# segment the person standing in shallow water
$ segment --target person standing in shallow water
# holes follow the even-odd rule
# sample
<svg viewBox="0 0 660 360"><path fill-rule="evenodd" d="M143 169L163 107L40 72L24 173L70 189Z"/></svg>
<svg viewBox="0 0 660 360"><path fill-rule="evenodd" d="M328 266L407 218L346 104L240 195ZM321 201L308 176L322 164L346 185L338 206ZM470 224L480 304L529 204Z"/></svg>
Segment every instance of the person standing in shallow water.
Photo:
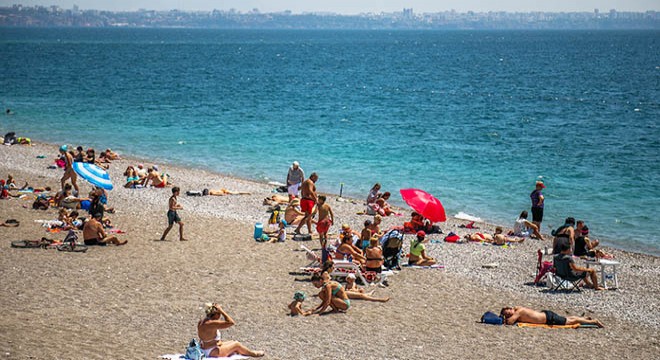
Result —
<svg viewBox="0 0 660 360"><path fill-rule="evenodd" d="M184 208L177 201L177 197L180 192L180 187L172 187L172 195L169 199L167 216L168 220L168 226L165 230L160 240L164 241L168 233L172 227L175 222L179 225L179 229L180 241L184 241L188 240L183 237L183 226L184 224L176 211Z"/></svg>
<svg viewBox="0 0 660 360"><path fill-rule="evenodd" d="M545 199L542 193L542 189L546 187L542 181L537 181L536 184L535 189L530 195L532 206L531 205L532 219L532 223L536 225L540 234L541 229L541 225L543 217L544 207L544 201Z"/></svg>

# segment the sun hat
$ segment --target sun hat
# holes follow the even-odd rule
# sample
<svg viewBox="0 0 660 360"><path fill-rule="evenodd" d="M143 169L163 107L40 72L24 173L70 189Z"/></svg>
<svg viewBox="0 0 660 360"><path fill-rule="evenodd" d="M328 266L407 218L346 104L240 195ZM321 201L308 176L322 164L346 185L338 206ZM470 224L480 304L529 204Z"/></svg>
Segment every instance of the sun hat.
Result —
<svg viewBox="0 0 660 360"><path fill-rule="evenodd" d="M350 272L347 276L347 278L353 279L355 280L356 278L355 274L351 273Z"/></svg>
<svg viewBox="0 0 660 360"><path fill-rule="evenodd" d="M416 235L418 236L416 237L425 237L426 235L426 234L423 230L419 230L421 231L418 231Z"/></svg>
<svg viewBox="0 0 660 360"><path fill-rule="evenodd" d="M542 181L536 181L536 186L540 186L542 188L546 188L546 187Z"/></svg>
<svg viewBox="0 0 660 360"><path fill-rule="evenodd" d="M350 226L347 224L342 224L341 228L343 229L341 230L345 230L350 229Z"/></svg>

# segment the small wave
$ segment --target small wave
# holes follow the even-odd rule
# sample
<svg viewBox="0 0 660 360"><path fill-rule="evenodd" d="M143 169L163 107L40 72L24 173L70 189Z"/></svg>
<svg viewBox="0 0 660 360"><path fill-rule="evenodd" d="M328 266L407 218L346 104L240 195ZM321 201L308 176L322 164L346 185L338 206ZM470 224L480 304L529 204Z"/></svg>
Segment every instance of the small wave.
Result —
<svg viewBox="0 0 660 360"><path fill-rule="evenodd" d="M463 212L460 212L455 215L454 214L454 218L463 220L479 222L483 222L481 218L470 215Z"/></svg>

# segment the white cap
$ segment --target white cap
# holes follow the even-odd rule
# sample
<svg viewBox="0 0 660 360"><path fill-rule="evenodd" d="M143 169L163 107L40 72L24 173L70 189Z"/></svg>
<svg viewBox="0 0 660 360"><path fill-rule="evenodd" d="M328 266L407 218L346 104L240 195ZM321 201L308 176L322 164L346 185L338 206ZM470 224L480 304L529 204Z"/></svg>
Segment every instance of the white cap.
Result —
<svg viewBox="0 0 660 360"><path fill-rule="evenodd" d="M292 165L295 166L299 166L299 162L298 161L294 161Z"/></svg>
<svg viewBox="0 0 660 360"><path fill-rule="evenodd" d="M350 272L347 276L347 278L356 279L356 278L355 274L351 273Z"/></svg>

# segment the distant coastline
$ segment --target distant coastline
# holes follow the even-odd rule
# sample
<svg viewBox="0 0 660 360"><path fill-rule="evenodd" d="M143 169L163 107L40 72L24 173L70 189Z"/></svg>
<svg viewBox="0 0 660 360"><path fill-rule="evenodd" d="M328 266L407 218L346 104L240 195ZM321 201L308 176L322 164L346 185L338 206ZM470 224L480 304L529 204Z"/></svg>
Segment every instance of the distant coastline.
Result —
<svg viewBox="0 0 660 360"><path fill-rule="evenodd" d="M18 4L9 7L0 7L0 27L84 27L95 28L118 27L141 28L201 28L224 29L301 29L336 30L340 29L385 30L615 30L660 30L660 17L657 11L634 12L611 10L600 13L597 8L592 12L472 12L458 12L453 10L433 13L417 13L411 8L396 12L365 13L356 15L345 15L322 12L297 14L287 10L274 13L263 13L256 9L245 13L234 10L190 11L173 10L161 11L141 9L137 11L110 11L87 9L79 9L76 5L71 9L64 9L58 6L25 6Z"/></svg>

